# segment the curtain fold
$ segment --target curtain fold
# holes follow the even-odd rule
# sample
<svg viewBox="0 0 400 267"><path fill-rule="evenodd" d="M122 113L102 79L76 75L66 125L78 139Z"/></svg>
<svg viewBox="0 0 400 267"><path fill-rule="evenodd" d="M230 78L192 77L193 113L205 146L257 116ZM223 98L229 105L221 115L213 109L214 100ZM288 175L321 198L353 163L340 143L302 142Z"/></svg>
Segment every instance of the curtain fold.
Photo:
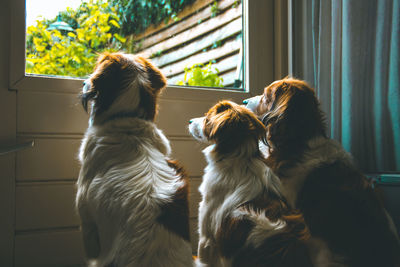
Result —
<svg viewBox="0 0 400 267"><path fill-rule="evenodd" d="M399 34L400 24L400 0L293 0L293 65L293 76L308 81L316 90L327 119L330 136L341 142L346 150L352 153L359 166L366 172L400 172L400 54L400 38Z"/></svg>

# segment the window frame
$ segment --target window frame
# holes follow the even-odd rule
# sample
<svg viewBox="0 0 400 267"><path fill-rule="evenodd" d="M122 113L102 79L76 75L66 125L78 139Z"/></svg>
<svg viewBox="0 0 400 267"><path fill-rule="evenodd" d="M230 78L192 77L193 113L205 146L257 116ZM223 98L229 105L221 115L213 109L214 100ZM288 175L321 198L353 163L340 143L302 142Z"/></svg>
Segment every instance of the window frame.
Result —
<svg viewBox="0 0 400 267"><path fill-rule="evenodd" d="M271 0L257 1L243 0L244 10L244 58L245 62L244 75L244 91L225 89L168 85L162 97L170 99L187 99L212 100L226 98L238 100L261 94L265 86L274 80L287 75L288 63L288 52L287 45L288 33L287 24L288 0ZM25 0L14 0L11 4L11 43L9 85L9 90L26 90L39 92L76 93L80 91L83 80L78 78L37 76L25 73L25 19L26 9Z"/></svg>

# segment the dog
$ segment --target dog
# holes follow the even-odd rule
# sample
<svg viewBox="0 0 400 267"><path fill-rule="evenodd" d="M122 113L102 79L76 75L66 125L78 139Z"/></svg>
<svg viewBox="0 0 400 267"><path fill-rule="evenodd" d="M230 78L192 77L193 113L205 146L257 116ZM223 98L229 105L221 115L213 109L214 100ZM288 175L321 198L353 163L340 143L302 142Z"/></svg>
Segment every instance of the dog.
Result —
<svg viewBox="0 0 400 267"><path fill-rule="evenodd" d="M266 127L266 142L269 148L267 164L280 179L282 194L292 207L300 210L310 231L309 251L315 266L376 266L387 267L400 266L400 249L399 242L393 222L384 208L371 183L356 166L350 154L346 152L339 143L327 137L325 119L318 100L313 89L304 81L292 78L286 78L274 82L265 88L263 95L248 99L244 101L247 107L254 112Z"/></svg>
<svg viewBox="0 0 400 267"><path fill-rule="evenodd" d="M308 237L308 230L305 226L302 216L289 208L285 201L281 196L279 179L270 170L267 166L258 145L259 140L265 136L265 127L250 110L229 101L221 101L211 108L204 117L191 119L188 130L194 138L210 144L203 152L207 161L202 182L199 188L202 198L199 208L199 241L197 266L210 266L214 267L223 266L311 266L310 260L305 252L304 242Z"/></svg>
<svg viewBox="0 0 400 267"><path fill-rule="evenodd" d="M77 184L76 207L80 217L85 251L88 259L96 266L180 266L185 267L193 265L192 253L189 239L188 206L188 177L178 163L170 160L171 147L166 137L154 124L157 108L157 99L161 90L166 86L166 79L162 73L146 59L138 56L120 53L105 53L99 57L94 72L84 84L81 100L86 112L90 106L89 125L82 141L79 154L81 168Z"/></svg>

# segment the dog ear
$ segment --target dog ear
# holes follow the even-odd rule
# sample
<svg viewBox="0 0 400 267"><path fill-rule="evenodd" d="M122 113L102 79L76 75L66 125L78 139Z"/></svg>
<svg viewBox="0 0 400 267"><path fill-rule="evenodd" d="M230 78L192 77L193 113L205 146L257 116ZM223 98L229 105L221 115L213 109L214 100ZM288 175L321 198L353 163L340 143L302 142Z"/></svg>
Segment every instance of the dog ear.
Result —
<svg viewBox="0 0 400 267"><path fill-rule="evenodd" d="M214 106L207 112L205 122L205 126L204 133L206 137L210 140L215 140L219 138L223 133L226 129L226 125L228 121L233 122L234 118L231 118L232 112L227 112L232 108L232 104L227 101L221 101Z"/></svg>
<svg viewBox="0 0 400 267"><path fill-rule="evenodd" d="M215 140L220 147L226 147L227 150L250 139L255 140L259 140L265 137L265 127L256 117L253 113L245 108L227 101L223 101L216 105L206 116L206 124L204 132L206 137L210 140Z"/></svg>
<svg viewBox="0 0 400 267"><path fill-rule="evenodd" d="M151 87L156 90L156 92L160 91L162 89L166 87L167 82L166 78L157 67L154 66L149 60L142 57L138 57L138 58L142 63L145 68L149 80L151 84Z"/></svg>
<svg viewBox="0 0 400 267"><path fill-rule="evenodd" d="M138 56L134 59L141 64L141 68L144 72L145 78L140 80L140 105L145 112L144 118L148 120L154 120L155 117L158 111L158 107L157 102L158 94L166 85L167 81L165 77L158 68L153 65L149 60L140 56Z"/></svg>
<svg viewBox="0 0 400 267"><path fill-rule="evenodd" d="M290 153L294 154L302 149L308 140L314 136L319 135L325 135L325 130L323 114L319 107L319 103L312 88L308 86L305 82L299 80L289 81L280 82L266 89L267 102L270 108L262 122L267 126L267 140L268 144L282 153Z"/></svg>
<svg viewBox="0 0 400 267"><path fill-rule="evenodd" d="M248 114L249 118L249 132L258 140L262 140L265 144L266 142L266 126L252 113L250 113Z"/></svg>
<svg viewBox="0 0 400 267"><path fill-rule="evenodd" d="M118 54L105 53L100 55L98 59L94 74L91 78L92 85L88 96L92 96L91 100L95 100L94 108L96 113L99 114L108 109L113 102L119 94L118 90L123 79L122 78L125 72L129 71L126 63L122 62L124 60L122 56Z"/></svg>

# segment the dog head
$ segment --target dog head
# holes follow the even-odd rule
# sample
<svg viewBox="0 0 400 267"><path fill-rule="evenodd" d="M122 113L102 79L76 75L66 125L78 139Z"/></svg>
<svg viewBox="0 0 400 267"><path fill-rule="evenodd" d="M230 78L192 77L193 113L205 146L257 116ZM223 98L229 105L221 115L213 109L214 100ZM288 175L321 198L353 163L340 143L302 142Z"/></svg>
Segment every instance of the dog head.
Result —
<svg viewBox="0 0 400 267"><path fill-rule="evenodd" d="M220 154L227 154L245 148L249 150L254 147L254 149L258 151L258 140L265 137L265 126L258 120L254 114L244 107L229 101L221 101L214 106L206 113L204 117L192 119L190 122L189 129L190 133L197 139L206 142L215 143L215 151Z"/></svg>
<svg viewBox="0 0 400 267"><path fill-rule="evenodd" d="M267 130L267 143L270 149L270 154L279 152L284 158L286 154L298 155L305 148L307 141L316 136L326 136L326 129L324 116L319 106L319 102L313 89L304 81L292 78L287 78L273 82L264 89L264 94L260 96L245 100L246 107L253 111L256 115L264 124Z"/></svg>
<svg viewBox="0 0 400 267"><path fill-rule="evenodd" d="M148 120L154 120L157 109L157 98L159 93L166 85L166 79L162 73L146 59L142 57L120 53L105 53L100 55L93 73L88 80L85 81L81 97L82 104L85 110L88 111L88 106L91 102L91 108L90 115L92 123L101 123L115 116L124 116L128 115L138 117Z"/></svg>

